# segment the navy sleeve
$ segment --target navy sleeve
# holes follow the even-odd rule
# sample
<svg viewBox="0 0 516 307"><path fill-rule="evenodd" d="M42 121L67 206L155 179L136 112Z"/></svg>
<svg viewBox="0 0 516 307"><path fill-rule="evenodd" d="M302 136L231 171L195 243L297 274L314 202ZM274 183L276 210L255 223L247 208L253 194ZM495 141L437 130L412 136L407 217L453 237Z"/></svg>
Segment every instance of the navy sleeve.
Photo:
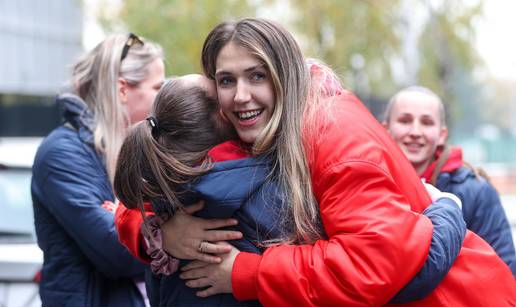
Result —
<svg viewBox="0 0 516 307"><path fill-rule="evenodd" d="M35 164L34 180L39 181L41 196L46 207L98 271L110 278L131 277L143 274L144 266L131 256L128 252L119 242L114 223L114 215L101 207L102 203L107 200L113 200L112 191L102 164L92 148L72 138L62 138L53 144Z"/></svg>
<svg viewBox="0 0 516 307"><path fill-rule="evenodd" d="M390 302L395 304L406 303L422 299L432 292L444 278L451 268L461 249L466 233L466 226L460 209L450 198L440 198L426 209L423 213L431 220L434 227L428 258L425 262L423 267L418 273Z"/></svg>
<svg viewBox="0 0 516 307"><path fill-rule="evenodd" d="M472 204L468 204L470 216L466 216L469 229L477 234L493 247L496 252L510 267L514 276L516 277L516 254L512 236L511 227L509 223L497 192L492 185L482 179L479 182L480 186Z"/></svg>

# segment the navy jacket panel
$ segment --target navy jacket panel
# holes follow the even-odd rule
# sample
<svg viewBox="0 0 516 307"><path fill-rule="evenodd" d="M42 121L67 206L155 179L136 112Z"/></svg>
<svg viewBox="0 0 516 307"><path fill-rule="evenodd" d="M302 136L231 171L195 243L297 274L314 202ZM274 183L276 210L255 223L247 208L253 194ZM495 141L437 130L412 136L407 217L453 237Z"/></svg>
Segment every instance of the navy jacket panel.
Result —
<svg viewBox="0 0 516 307"><path fill-rule="evenodd" d="M217 162L211 170L193 183L186 186L181 198L182 202L186 205L190 205L201 199L205 200L205 206L195 215L205 218L224 218L235 217L240 223L232 229L240 230L244 235L243 239L230 241L238 250L256 253L261 253L260 243L268 239L280 237L281 233L279 225L279 212L282 208L283 194L274 180L269 180L269 165L265 158L245 158L245 159ZM152 278L147 278L149 295L153 301L153 306L261 306L257 301L239 302L230 294L222 294L204 298L200 298L195 295L196 290L187 287L178 276L180 274L176 273L169 276L160 275L160 279ZM157 214L170 210L168 203L152 201L154 210ZM189 261L181 261L181 265L185 265Z"/></svg>
<svg viewBox="0 0 516 307"><path fill-rule="evenodd" d="M479 178L470 168L462 167L451 173L441 173L438 177L436 185L439 190L456 194L462 201L462 209L467 228L476 233L492 246L498 255L508 264L516 279L516 255L510 226L498 194L494 187L482 177Z"/></svg>
<svg viewBox="0 0 516 307"><path fill-rule="evenodd" d="M44 306L144 306L143 300L132 279L143 277L144 266L131 256L119 242L115 228L113 214L101 207L105 200L114 201L113 193L102 161L91 144L92 134L87 122L80 117L88 118L85 104L77 98L72 100L70 96L61 100L62 106L68 113L64 112L65 118L73 127L62 126L57 128L44 140L37 153L33 167L32 192L35 224L39 247L45 252L40 285L40 295ZM79 110L82 102L84 111Z"/></svg>

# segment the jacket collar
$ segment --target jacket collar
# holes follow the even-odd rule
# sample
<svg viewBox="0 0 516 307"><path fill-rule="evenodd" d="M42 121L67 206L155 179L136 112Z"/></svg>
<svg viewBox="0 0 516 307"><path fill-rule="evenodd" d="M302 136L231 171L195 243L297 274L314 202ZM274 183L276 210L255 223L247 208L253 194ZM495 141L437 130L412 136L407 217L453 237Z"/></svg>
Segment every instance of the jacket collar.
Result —
<svg viewBox="0 0 516 307"><path fill-rule="evenodd" d="M451 147L449 156L447 160L441 169L440 173L451 173L459 169L463 164L462 152L461 148L457 147ZM439 158L443 150L437 150L435 156L434 161L431 163L420 177L420 178L425 179L426 182L430 182L432 174L436 166L438 158Z"/></svg>

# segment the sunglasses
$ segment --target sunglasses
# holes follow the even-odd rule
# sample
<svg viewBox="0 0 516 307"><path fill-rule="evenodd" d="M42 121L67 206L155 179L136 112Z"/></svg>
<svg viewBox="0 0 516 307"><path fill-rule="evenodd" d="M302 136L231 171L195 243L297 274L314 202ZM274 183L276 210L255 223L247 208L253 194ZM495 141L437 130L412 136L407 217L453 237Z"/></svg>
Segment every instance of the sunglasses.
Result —
<svg viewBox="0 0 516 307"><path fill-rule="evenodd" d="M144 45L144 42L136 35L132 33L129 33L128 38L122 50L121 57L120 61L123 61L126 57L131 46L135 45L136 44Z"/></svg>

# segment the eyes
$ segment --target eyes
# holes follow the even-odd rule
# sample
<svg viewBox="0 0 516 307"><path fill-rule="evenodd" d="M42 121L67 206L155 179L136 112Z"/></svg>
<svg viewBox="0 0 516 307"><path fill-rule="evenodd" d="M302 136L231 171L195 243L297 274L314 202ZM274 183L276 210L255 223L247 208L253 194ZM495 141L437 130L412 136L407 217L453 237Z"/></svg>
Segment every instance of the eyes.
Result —
<svg viewBox="0 0 516 307"><path fill-rule="evenodd" d="M419 118L414 117L412 114L403 114L403 115L399 117L396 121L397 122L404 125L409 125L413 123L413 122L417 120L421 125L430 127L436 125L436 120L430 116L426 115L424 115Z"/></svg>
<svg viewBox="0 0 516 307"><path fill-rule="evenodd" d="M247 79L249 83L254 84L260 83L264 81L266 81L268 76L266 72L258 70L255 70L250 72L246 75L246 79ZM228 87L232 86L237 82L237 78L231 74L227 73L225 73L216 79L217 85L217 86L222 87Z"/></svg>

